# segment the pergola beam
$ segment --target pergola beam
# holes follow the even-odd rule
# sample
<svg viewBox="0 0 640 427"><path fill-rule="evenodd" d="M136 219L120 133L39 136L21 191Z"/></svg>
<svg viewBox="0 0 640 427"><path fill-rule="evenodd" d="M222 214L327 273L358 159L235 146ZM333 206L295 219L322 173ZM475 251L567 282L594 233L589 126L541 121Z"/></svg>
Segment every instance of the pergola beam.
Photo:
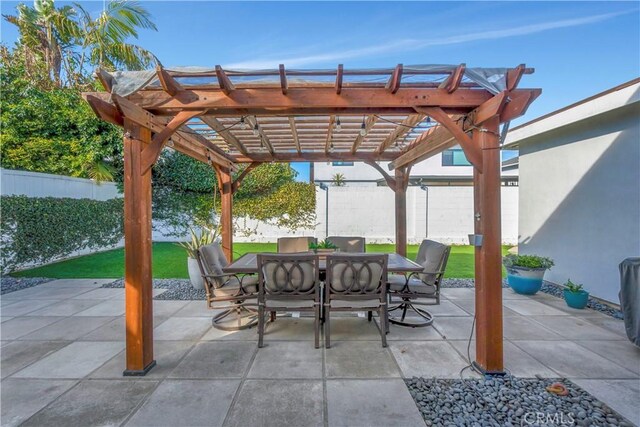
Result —
<svg viewBox="0 0 640 427"><path fill-rule="evenodd" d="M220 65L216 65L215 68L218 81L221 90L225 96L229 96L231 92L235 91L235 86Z"/></svg>
<svg viewBox="0 0 640 427"><path fill-rule="evenodd" d="M445 81L444 80L438 88L445 89L449 93L453 93L460 87L466 68L466 64L463 63L458 66Z"/></svg>
<svg viewBox="0 0 640 427"><path fill-rule="evenodd" d="M253 116L247 116L246 119L247 123L254 129L257 127L258 132L262 142L272 156L275 152L275 151L269 139L262 128L257 121L257 117Z"/></svg>
<svg viewBox="0 0 640 427"><path fill-rule="evenodd" d="M230 132L230 130L226 129L224 125L214 117L211 116L201 115L200 120L207 125L217 133L224 139L227 144L233 147L243 154L248 154L247 150L243 143Z"/></svg>
<svg viewBox="0 0 640 427"><path fill-rule="evenodd" d="M161 85L164 91L170 95L173 96L177 95L179 92L184 90L180 84L165 70L159 65L155 68Z"/></svg>
<svg viewBox="0 0 640 427"><path fill-rule="evenodd" d="M396 141L400 138L404 137L408 133L412 131L414 127L424 120L425 115L419 114L414 114L409 116L401 122L401 124L394 129L385 139L378 147L376 150L377 153L382 153Z"/></svg>
<svg viewBox="0 0 640 427"><path fill-rule="evenodd" d="M230 155L235 163L250 163L254 161L267 162L273 161L278 162L303 162L308 161L312 162L335 161L364 161L368 160L375 161L391 161L397 157L398 153L383 153L379 154L371 151L367 152L359 151L354 154L349 151L340 151L334 150L327 153L320 151L304 151L300 154L293 152L277 152L272 155L268 153L251 153L247 155L234 154Z"/></svg>
<svg viewBox="0 0 640 427"><path fill-rule="evenodd" d="M365 132L363 136L360 132L357 136L354 141L351 150L351 154L355 154L361 144L364 140L364 139L368 134L372 127L374 126L378 119L378 116L374 115L369 115L364 123L364 128Z"/></svg>
<svg viewBox="0 0 640 427"><path fill-rule="evenodd" d="M285 68L284 64L279 64L279 70L280 80L281 90L283 95L287 95L288 89L288 85Z"/></svg>
<svg viewBox="0 0 640 427"><path fill-rule="evenodd" d="M240 174L233 180L232 185L232 193L236 193L245 177L249 174L252 170L261 165L261 163L259 162L252 162L244 168Z"/></svg>
<svg viewBox="0 0 640 427"><path fill-rule="evenodd" d="M343 80L343 75L344 71L343 64L339 64L337 68L336 74L335 91L337 95L340 95L342 90Z"/></svg>
<svg viewBox="0 0 640 427"><path fill-rule="evenodd" d="M289 117L288 120L289 120L289 124L294 142L298 154L301 154L301 148L299 140L298 133L296 127L295 118L293 117Z"/></svg>
<svg viewBox="0 0 640 427"><path fill-rule="evenodd" d="M403 71L403 64L398 64L394 70L391 76L386 85L386 88L390 93L395 94L399 90L401 82Z"/></svg>

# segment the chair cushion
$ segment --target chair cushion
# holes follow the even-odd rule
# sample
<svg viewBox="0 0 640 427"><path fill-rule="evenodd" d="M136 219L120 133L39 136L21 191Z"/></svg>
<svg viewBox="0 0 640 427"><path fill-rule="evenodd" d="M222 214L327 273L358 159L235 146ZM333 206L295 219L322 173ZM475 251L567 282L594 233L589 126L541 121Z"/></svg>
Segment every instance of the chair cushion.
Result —
<svg viewBox="0 0 640 427"><path fill-rule="evenodd" d="M436 287L433 285L425 284L420 280L414 277L409 280L409 289L408 293L414 293L424 295L436 295ZM401 292L404 288L406 281L405 277L399 276L390 276L389 281L389 292Z"/></svg>
<svg viewBox="0 0 640 427"><path fill-rule="evenodd" d="M284 237L282 238L278 238L277 243L277 249L278 253L286 253L309 252L309 244L316 241L316 237Z"/></svg>
<svg viewBox="0 0 640 427"><path fill-rule="evenodd" d="M366 245L365 244L365 237L353 237L335 236L331 236L326 239L335 245L339 248L340 252L351 253L364 253Z"/></svg>
<svg viewBox="0 0 640 427"><path fill-rule="evenodd" d="M448 246L434 241L425 239L421 244L416 258L416 262L424 267L423 273L418 273L422 281L428 283L433 283L437 278L437 273L442 267L444 257L445 257Z"/></svg>
<svg viewBox="0 0 640 427"><path fill-rule="evenodd" d="M261 266L267 293L304 293L309 291L316 286L315 265L311 262L299 262L295 263L290 261L279 263L268 261Z"/></svg>
<svg viewBox="0 0 640 427"><path fill-rule="evenodd" d="M336 308L369 308L376 309L380 307L381 301L378 299L372 299L370 300L331 300L330 306Z"/></svg>
<svg viewBox="0 0 640 427"><path fill-rule="evenodd" d="M269 308L272 307L282 307L291 309L293 312L297 308L311 308L315 305L313 300L286 300L270 299L268 296L265 300L265 307Z"/></svg>

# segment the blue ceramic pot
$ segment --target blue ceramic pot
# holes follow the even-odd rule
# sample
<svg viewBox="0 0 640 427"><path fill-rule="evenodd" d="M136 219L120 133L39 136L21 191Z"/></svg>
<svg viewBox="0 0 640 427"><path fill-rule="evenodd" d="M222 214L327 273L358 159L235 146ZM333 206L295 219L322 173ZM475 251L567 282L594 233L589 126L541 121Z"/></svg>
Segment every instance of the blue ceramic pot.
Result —
<svg viewBox="0 0 640 427"><path fill-rule="evenodd" d="M506 267L507 273L507 280L510 287L518 294L533 295L539 291L542 285L544 274L547 269L532 269L514 266Z"/></svg>
<svg viewBox="0 0 640 427"><path fill-rule="evenodd" d="M564 293L564 298L568 306L572 308L579 309L584 309L588 303L589 293L585 291L576 292L572 292L565 288Z"/></svg>

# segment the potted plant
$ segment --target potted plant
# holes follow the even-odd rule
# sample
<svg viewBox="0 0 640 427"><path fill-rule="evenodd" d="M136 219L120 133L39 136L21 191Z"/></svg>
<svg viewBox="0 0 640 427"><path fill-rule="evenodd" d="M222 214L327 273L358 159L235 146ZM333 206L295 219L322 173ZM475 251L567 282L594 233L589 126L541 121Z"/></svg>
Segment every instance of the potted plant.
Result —
<svg viewBox="0 0 640 427"><path fill-rule="evenodd" d="M539 291L541 287L545 271L553 266L554 262L550 258L533 255L525 255L509 254L502 259L507 272L507 278L509 286L517 293L521 294L532 295Z"/></svg>
<svg viewBox="0 0 640 427"><path fill-rule="evenodd" d="M327 253L332 253L337 250L337 246L328 240L323 240L316 243L312 241L309 245L309 249L315 253L325 257Z"/></svg>
<svg viewBox="0 0 640 427"><path fill-rule="evenodd" d="M218 228L203 226L199 234L190 226L191 240L188 242L180 242L177 244L186 250L188 255L187 264L190 281L193 287L198 290L204 289L204 283L197 259L197 252L200 247L213 243L218 238Z"/></svg>
<svg viewBox="0 0 640 427"><path fill-rule="evenodd" d="M589 293L583 289L583 285L573 283L569 278L565 284L564 283L565 288L563 292L565 301L569 307L579 309L583 309L587 306L589 297Z"/></svg>

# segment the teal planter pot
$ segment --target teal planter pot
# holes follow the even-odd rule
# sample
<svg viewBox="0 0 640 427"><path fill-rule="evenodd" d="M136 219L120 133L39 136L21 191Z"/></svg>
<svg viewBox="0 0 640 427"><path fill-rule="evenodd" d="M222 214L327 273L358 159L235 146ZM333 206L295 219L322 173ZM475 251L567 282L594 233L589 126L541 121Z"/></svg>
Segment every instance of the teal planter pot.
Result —
<svg viewBox="0 0 640 427"><path fill-rule="evenodd" d="M510 266L512 267L506 267L507 273L507 280L508 284L513 290L515 292L519 294L532 295L538 292L542 285L544 274L547 269L532 269Z"/></svg>
<svg viewBox="0 0 640 427"><path fill-rule="evenodd" d="M566 289L562 292L564 292L564 298L568 306L572 308L579 309L584 309L588 303L589 293L585 291L576 292L572 292Z"/></svg>

